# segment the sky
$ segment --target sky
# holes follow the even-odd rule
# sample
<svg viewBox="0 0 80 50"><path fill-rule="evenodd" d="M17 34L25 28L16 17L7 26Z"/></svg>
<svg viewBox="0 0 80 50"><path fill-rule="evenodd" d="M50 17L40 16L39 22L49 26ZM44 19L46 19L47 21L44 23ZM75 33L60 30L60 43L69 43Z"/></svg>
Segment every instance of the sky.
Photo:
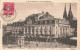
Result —
<svg viewBox="0 0 80 50"><path fill-rule="evenodd" d="M20 20L21 21L25 20L26 16L27 18L28 16L33 14L34 12L34 14L41 13L42 13L42 10L45 14L45 12L49 12L49 14L50 14L56 18L63 18L63 14L65 5L65 3L51 3L53 2L47 3L28 3L24 2L26 3L15 3L15 5L14 6L17 14L15 19L12 21L7 23L10 23L15 22ZM75 3L71 3L71 7L73 9L71 9L74 17L77 17L77 11L76 13L77 9L77 4ZM66 7L67 13L68 15L70 4L70 3L66 3ZM4 23L6 23L5 21Z"/></svg>

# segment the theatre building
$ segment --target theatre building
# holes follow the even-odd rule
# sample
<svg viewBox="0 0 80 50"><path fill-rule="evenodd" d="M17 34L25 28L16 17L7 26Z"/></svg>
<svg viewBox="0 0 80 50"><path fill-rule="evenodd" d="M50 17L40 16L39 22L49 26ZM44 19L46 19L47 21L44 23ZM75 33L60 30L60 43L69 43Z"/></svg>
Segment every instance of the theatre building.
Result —
<svg viewBox="0 0 80 50"><path fill-rule="evenodd" d="M4 31L3 29L3 31L7 33L10 32L11 32L12 35L16 35L16 37L19 33L20 34L26 37L34 37L47 38L61 38L69 36L73 36L74 35L73 30L74 32L74 28L71 28L70 23L69 19L68 21L69 17L67 19L66 9L66 5L64 11L63 15L63 19L59 18L55 18L54 16L49 14L49 12L45 12L34 14L31 15L26 18L25 21L19 22L21 21L15 22L11 23L13 24L7 24L5 27L3 26ZM68 15L73 15L71 13ZM70 10L71 12L71 9Z"/></svg>
<svg viewBox="0 0 80 50"><path fill-rule="evenodd" d="M57 38L62 37L71 36L74 34L70 32L71 29L69 23L65 18L63 19L57 18L53 18L55 17L51 15L47 12L44 14L43 12L38 14L34 14L30 17L29 15L30 18L29 17L26 24L24 24L25 28L25 33L28 34L35 36L38 35L39 37L46 38ZM30 19L33 17L34 16L35 16L35 20L34 21ZM39 16L38 17L38 15L39 15Z"/></svg>

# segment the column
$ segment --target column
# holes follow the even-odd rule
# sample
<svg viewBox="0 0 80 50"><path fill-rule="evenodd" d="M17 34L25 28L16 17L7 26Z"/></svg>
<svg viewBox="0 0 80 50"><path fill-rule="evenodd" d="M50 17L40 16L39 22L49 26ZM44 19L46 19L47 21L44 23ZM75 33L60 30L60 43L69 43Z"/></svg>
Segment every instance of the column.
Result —
<svg viewBox="0 0 80 50"><path fill-rule="evenodd" d="M27 28L27 34L29 34L28 27Z"/></svg>
<svg viewBox="0 0 80 50"><path fill-rule="evenodd" d="M34 28L34 37L36 34L36 25Z"/></svg>
<svg viewBox="0 0 80 50"><path fill-rule="evenodd" d="M63 25L62 28L62 36L60 37L63 37Z"/></svg>
<svg viewBox="0 0 80 50"><path fill-rule="evenodd" d="M31 31L31 36L32 34L32 26L30 30L31 30L30 33Z"/></svg>
<svg viewBox="0 0 80 50"><path fill-rule="evenodd" d="M25 29L24 27L24 36L26 34Z"/></svg>

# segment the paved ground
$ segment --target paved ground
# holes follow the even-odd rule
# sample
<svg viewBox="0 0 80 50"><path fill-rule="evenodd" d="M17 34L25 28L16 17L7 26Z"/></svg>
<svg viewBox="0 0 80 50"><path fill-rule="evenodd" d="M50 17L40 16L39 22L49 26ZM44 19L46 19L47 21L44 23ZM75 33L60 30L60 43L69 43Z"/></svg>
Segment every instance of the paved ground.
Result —
<svg viewBox="0 0 80 50"><path fill-rule="evenodd" d="M42 42L30 41L31 42L27 41L26 41L23 47L22 45L22 48L75 48L77 46L73 46L65 44L64 44L57 42ZM4 48L21 48L17 45L12 45L8 44L10 45L4 45Z"/></svg>
<svg viewBox="0 0 80 50"><path fill-rule="evenodd" d="M27 42L30 44L25 44L25 47L34 48L34 47L43 48L56 48L54 47L61 48L69 48L73 47L73 48L77 46L73 46L60 43L56 42L55 43L53 42L34 42L30 41L32 42Z"/></svg>

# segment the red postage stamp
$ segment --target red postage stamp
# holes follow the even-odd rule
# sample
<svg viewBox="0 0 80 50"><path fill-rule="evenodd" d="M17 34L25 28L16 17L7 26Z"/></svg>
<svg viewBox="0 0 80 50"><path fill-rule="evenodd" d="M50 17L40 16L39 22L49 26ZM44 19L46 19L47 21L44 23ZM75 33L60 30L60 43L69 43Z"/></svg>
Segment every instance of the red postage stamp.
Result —
<svg viewBox="0 0 80 50"><path fill-rule="evenodd" d="M14 3L10 2L4 2L3 4L3 8L1 12L1 15L3 19L7 21L11 21L15 18L16 14L16 12L14 8Z"/></svg>
<svg viewBox="0 0 80 50"><path fill-rule="evenodd" d="M4 4L3 11L3 15L8 15L6 16L14 15L14 3L10 3L6 2Z"/></svg>

